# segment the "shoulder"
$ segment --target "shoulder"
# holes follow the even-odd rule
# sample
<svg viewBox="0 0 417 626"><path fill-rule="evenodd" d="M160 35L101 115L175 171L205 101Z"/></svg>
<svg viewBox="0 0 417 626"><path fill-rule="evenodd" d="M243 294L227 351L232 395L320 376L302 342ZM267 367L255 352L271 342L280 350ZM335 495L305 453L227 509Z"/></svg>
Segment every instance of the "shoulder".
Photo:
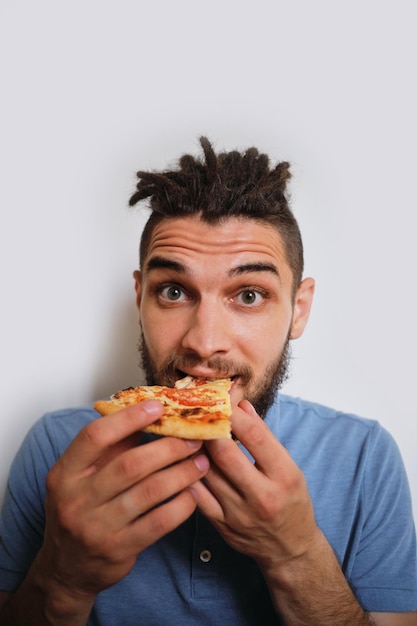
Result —
<svg viewBox="0 0 417 626"><path fill-rule="evenodd" d="M370 611L399 611L416 610L416 544L409 486L404 466L398 446L389 432L377 421L297 398L281 396L275 406L273 422L276 434L305 475L314 507L317 522L331 544L348 579L352 581L362 605Z"/></svg>
<svg viewBox="0 0 417 626"><path fill-rule="evenodd" d="M38 443L42 441L48 441L51 446L56 452L60 456L65 449L83 427L100 416L93 408L91 404L87 406L68 408L46 413L36 422L29 431L25 441L30 441L34 440Z"/></svg>
<svg viewBox="0 0 417 626"><path fill-rule="evenodd" d="M376 527L393 514L392 510L404 512L406 526L411 520L411 502L408 481L400 451L392 435L377 421L296 398L280 396L277 435L306 476L312 496L318 508L323 507L323 516L327 516L327 508L330 502L343 513L344 518L368 514L368 524L374 518Z"/></svg>
<svg viewBox="0 0 417 626"><path fill-rule="evenodd" d="M293 438L297 432L300 437L304 433L313 442L320 440L331 442L342 437L345 446L356 445L367 440L379 441L383 445L393 445L393 439L377 420L368 418L310 401L285 395L279 395L277 402L278 408L278 418L276 422L281 436Z"/></svg>
<svg viewBox="0 0 417 626"><path fill-rule="evenodd" d="M303 419L308 418L324 427L329 426L332 422L342 427L342 421L344 426L349 425L359 427L359 429L365 428L366 430L373 429L378 422L355 414L331 407L315 402L283 394L279 394L277 399L282 419Z"/></svg>
<svg viewBox="0 0 417 626"><path fill-rule="evenodd" d="M47 413L33 424L23 441L16 455L11 468L10 477L11 485L16 480L20 480L22 474L28 478L39 472L42 477L58 459L81 429L87 424L98 417L97 412L90 406L64 409Z"/></svg>
<svg viewBox="0 0 417 626"><path fill-rule="evenodd" d="M387 475L402 480L403 474L402 460L397 444L389 432L376 420L370 419L312 402L280 394L272 412L267 418L271 423L270 428L291 454L296 462L308 472L317 473L331 471L331 475L338 474L339 479L361 475L371 481L375 480L379 482L381 476Z"/></svg>

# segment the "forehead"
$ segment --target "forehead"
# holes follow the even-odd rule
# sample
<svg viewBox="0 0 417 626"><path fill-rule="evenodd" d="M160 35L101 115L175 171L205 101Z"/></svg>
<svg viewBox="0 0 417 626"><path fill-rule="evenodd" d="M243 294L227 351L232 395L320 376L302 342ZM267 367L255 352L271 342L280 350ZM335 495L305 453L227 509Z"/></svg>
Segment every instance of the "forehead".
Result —
<svg viewBox="0 0 417 626"><path fill-rule="evenodd" d="M291 281L291 271L285 256L284 244L278 230L266 223L244 218L229 218L217 224L208 224L197 217L170 218L164 219L155 226L150 239L143 269L146 271L146 266L151 257L162 256L167 256L175 259L191 267L196 263L211 264L215 261L218 267L229 267L238 260L242 262L268 262L276 265L280 275L287 274Z"/></svg>

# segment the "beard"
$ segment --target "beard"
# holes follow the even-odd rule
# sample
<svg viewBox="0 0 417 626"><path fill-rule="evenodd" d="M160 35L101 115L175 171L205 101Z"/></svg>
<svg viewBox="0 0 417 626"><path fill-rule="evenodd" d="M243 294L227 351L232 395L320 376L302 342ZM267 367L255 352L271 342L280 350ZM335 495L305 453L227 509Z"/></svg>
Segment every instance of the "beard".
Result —
<svg viewBox="0 0 417 626"><path fill-rule="evenodd" d="M254 407L259 416L264 418L268 409L272 406L276 393L288 378L291 358L291 348L289 336L287 338L281 353L276 360L269 364L259 378L255 379L252 369L247 366L228 359L216 357L208 360L204 360L194 353L180 355L174 354L168 357L160 369L156 368L142 331L138 346L141 360L141 366L145 375L147 385L166 385L173 386L176 380L186 375L184 371L202 364L217 372L217 378L239 377L239 385L246 388L245 397Z"/></svg>

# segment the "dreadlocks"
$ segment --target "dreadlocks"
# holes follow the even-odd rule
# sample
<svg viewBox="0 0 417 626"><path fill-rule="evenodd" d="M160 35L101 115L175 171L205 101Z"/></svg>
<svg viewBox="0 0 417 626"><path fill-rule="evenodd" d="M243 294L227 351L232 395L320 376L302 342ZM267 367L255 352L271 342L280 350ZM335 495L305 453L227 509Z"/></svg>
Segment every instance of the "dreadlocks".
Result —
<svg viewBox="0 0 417 626"><path fill-rule="evenodd" d="M215 153L212 146L206 137L201 137L200 141L204 154L204 160L188 154L182 156L179 160L179 166L176 170L160 172L151 172L139 171L137 189L130 199L130 206L148 198L152 212L143 232L140 255L141 263L145 257L153 229L162 219L191 216L196 216L210 224L220 223L232 217L251 219L271 224L279 231L284 243L288 262L292 270L295 290L302 279L303 265L303 247L298 225L289 207L286 191L286 185L291 176L289 163L284 160L271 169L269 157L265 154L260 154L256 148L252 147L241 153L237 151Z"/></svg>

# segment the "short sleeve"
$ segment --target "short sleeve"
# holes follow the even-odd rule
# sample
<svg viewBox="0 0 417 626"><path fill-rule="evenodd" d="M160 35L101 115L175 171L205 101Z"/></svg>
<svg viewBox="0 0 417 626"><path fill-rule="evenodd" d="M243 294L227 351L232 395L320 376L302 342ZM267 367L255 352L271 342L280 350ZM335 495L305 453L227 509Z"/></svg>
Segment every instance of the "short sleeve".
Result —
<svg viewBox="0 0 417 626"><path fill-rule="evenodd" d="M47 414L30 429L14 459L10 471L0 518L0 591L13 591L19 587L32 563L43 542L45 519L44 505L46 492L46 475L71 441L82 427L97 416L91 409L70 409Z"/></svg>
<svg viewBox="0 0 417 626"><path fill-rule="evenodd" d="M400 452L393 438L382 428L376 428L373 433L368 449L362 488L362 504L363 508L362 525L352 570L347 573L349 578L354 581L356 594L362 606L369 611L380 612L413 611L417 610L417 585L416 540L409 486Z"/></svg>

